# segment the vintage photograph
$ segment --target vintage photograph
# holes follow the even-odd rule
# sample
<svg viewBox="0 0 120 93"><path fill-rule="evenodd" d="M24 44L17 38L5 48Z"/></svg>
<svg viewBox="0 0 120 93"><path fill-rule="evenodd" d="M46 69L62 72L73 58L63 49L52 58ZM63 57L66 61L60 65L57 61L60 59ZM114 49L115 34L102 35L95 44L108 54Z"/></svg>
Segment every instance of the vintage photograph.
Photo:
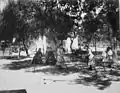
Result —
<svg viewBox="0 0 120 93"><path fill-rule="evenodd" d="M0 93L120 93L120 18L120 0L0 0Z"/></svg>

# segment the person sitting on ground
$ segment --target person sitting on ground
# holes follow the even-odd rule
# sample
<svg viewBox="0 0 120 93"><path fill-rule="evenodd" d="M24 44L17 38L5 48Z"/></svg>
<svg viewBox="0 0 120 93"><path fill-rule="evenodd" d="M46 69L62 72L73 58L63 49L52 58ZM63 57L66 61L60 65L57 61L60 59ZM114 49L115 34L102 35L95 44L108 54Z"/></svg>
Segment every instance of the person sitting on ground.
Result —
<svg viewBox="0 0 120 93"><path fill-rule="evenodd" d="M34 58L33 56L32 64L41 64L42 62L42 55L41 48L38 48L40 49L36 52Z"/></svg>
<svg viewBox="0 0 120 93"><path fill-rule="evenodd" d="M51 46L49 49L51 49L47 52L46 61L45 63L48 65L55 65L56 63L56 59L53 51L52 50Z"/></svg>

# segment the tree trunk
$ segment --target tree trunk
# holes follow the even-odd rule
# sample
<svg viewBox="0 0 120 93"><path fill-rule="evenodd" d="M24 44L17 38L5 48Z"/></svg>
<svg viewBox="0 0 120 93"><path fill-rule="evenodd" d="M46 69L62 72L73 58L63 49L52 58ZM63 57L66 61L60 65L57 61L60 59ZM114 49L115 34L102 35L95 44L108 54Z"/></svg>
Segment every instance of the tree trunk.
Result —
<svg viewBox="0 0 120 93"><path fill-rule="evenodd" d="M25 40L23 38L23 45L25 49L27 56L29 56L28 50L26 44L25 45Z"/></svg>
<svg viewBox="0 0 120 93"><path fill-rule="evenodd" d="M116 61L118 57L117 54L117 49L116 40L117 42L116 37L114 37L114 52L115 54L114 57Z"/></svg>
<svg viewBox="0 0 120 93"><path fill-rule="evenodd" d="M44 42L43 43L44 39L44 37L45 36L41 35L42 43L42 49L41 49L43 52L42 52L44 55Z"/></svg>
<svg viewBox="0 0 120 93"><path fill-rule="evenodd" d="M73 48L72 50L72 46L74 39L71 39L70 49L72 53Z"/></svg>
<svg viewBox="0 0 120 93"><path fill-rule="evenodd" d="M20 44L19 42L18 54L18 58L20 58L20 52L21 52L20 48Z"/></svg>
<svg viewBox="0 0 120 93"><path fill-rule="evenodd" d="M95 39L95 55L97 55L97 50L96 41L96 37Z"/></svg>

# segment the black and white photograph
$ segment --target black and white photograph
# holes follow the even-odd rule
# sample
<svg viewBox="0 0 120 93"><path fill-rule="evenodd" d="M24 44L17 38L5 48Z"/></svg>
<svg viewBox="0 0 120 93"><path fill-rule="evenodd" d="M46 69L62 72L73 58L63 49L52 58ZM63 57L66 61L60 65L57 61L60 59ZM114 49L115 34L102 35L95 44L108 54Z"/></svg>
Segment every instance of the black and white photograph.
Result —
<svg viewBox="0 0 120 93"><path fill-rule="evenodd" d="M120 18L120 0L0 0L0 93L120 93Z"/></svg>

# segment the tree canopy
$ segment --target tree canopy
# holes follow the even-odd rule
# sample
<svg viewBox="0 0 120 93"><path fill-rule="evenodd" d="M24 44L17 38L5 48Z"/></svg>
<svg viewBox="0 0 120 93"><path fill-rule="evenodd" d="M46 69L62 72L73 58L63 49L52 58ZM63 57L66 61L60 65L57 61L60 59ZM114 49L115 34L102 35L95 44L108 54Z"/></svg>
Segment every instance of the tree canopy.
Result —
<svg viewBox="0 0 120 93"><path fill-rule="evenodd" d="M28 1L24 1L19 0L17 3L11 2L8 5L4 10L2 14L3 17L2 26L3 33L11 33L8 35L12 36L10 37L11 39L16 32L20 37L20 39L36 38L37 37L46 33L47 30L55 34L55 37L56 35L58 39L66 39L67 37L71 37L70 33L78 34L79 32L83 31L85 35L88 40L91 40L93 33L95 33L98 29L102 29L104 24L110 24L110 25L112 28L114 33L113 36L115 36L117 32L118 28L118 23L119 23L117 19L118 17L118 0L71 0L48 0Z"/></svg>

